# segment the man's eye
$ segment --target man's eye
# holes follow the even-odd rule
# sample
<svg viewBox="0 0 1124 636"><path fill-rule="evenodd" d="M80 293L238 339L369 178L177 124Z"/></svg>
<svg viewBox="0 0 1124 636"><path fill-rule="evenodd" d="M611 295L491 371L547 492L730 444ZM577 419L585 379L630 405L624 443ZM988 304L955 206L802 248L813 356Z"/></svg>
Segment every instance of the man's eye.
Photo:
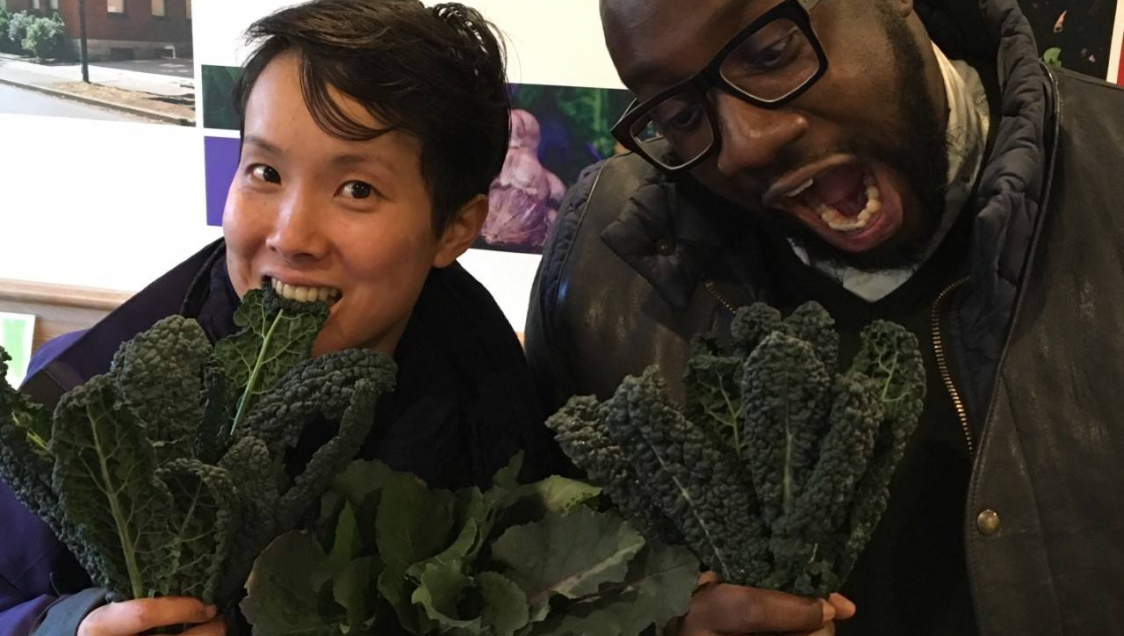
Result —
<svg viewBox="0 0 1124 636"><path fill-rule="evenodd" d="M267 165L259 164L252 167L251 172L254 178L270 183L281 183L281 178L278 172L273 168Z"/></svg>
<svg viewBox="0 0 1124 636"><path fill-rule="evenodd" d="M674 115L668 123L670 127L683 130L689 130L694 128L702 118L704 112L702 106L695 106L681 110Z"/></svg>
<svg viewBox="0 0 1124 636"><path fill-rule="evenodd" d="M351 181L343 185L341 192L345 195L357 199L366 199L371 197L376 192L373 186L361 181Z"/></svg>
<svg viewBox="0 0 1124 636"><path fill-rule="evenodd" d="M789 31L786 35L757 50L749 49L745 51L744 60L751 68L763 71L769 70L787 63L792 55L791 46L794 42L796 35L795 31Z"/></svg>

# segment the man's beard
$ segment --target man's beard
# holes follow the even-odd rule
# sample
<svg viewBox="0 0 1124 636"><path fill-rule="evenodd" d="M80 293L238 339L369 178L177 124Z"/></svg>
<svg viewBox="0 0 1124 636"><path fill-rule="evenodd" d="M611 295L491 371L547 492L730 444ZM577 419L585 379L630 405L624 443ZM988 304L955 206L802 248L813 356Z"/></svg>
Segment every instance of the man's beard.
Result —
<svg viewBox="0 0 1124 636"><path fill-rule="evenodd" d="M806 251L811 261L868 271L914 268L925 258L945 213L948 175L948 155L947 126L941 123L922 71L924 64L920 49L901 17L884 12L882 18L889 39L899 81L897 108L901 124L900 141L896 148L886 148L858 140L843 143L826 154L840 153L853 155L868 161L875 160L900 170L914 191L920 204L919 209L903 209L903 217L910 214L917 215L920 221L917 238L909 243L889 250L876 248L870 252L857 254L843 252L825 242L804 225L787 215L769 215L768 223L778 232Z"/></svg>

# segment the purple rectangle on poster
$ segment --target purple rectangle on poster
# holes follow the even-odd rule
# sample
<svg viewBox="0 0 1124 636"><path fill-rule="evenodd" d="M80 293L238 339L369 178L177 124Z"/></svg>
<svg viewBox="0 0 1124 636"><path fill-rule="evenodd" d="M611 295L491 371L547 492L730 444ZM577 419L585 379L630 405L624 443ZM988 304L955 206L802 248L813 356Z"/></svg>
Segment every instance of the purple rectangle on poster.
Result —
<svg viewBox="0 0 1124 636"><path fill-rule="evenodd" d="M205 145L205 169L207 222L208 226L221 226L228 190L238 167L240 139L234 138L205 137L204 141Z"/></svg>

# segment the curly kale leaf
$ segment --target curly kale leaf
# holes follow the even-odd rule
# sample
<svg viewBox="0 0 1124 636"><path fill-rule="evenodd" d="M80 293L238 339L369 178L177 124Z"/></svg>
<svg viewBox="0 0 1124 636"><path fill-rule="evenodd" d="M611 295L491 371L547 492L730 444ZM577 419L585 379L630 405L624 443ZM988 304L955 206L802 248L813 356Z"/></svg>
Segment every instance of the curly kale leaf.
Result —
<svg viewBox="0 0 1124 636"><path fill-rule="evenodd" d="M743 359L748 356L771 334L778 333L793 335L790 328L785 321L780 311L764 303L755 303L747 307L739 309L735 314L730 326L731 343L734 355Z"/></svg>
<svg viewBox="0 0 1124 636"><path fill-rule="evenodd" d="M830 416L833 425L823 438L819 451L819 458L807 482L807 487L798 498L792 511L782 516L773 524L770 545L773 555L774 569L767 586L782 587L798 594L824 596L838 589L843 581L836 572L835 563L839 555L838 529L844 526L854 503L857 483L865 473L873 454L875 435L883 419L877 383L862 374L850 373L836 377Z"/></svg>
<svg viewBox="0 0 1124 636"><path fill-rule="evenodd" d="M783 515L791 513L811 474L818 457L819 444L827 425L826 415L829 405L830 377L809 343L775 331L766 337L746 360L743 374L744 434L748 444L749 465L754 487L760 501L762 520L770 525Z"/></svg>
<svg viewBox="0 0 1124 636"><path fill-rule="evenodd" d="M53 483L61 508L75 533L61 537L67 545L90 550L97 563L98 585L107 588L116 599L148 597L167 589L168 565L164 550L169 532L173 496L157 477L157 458L154 446L147 437L144 424L135 418L119 399L113 380L107 376L98 376L64 396L57 409L52 433L51 450L55 457Z"/></svg>
<svg viewBox="0 0 1124 636"><path fill-rule="evenodd" d="M849 530L836 570L844 580L848 575L888 506L890 481L917 426L923 408L926 385L924 367L917 338L902 326L880 321L871 324L860 334L861 346L853 361L852 371L868 375L876 384L876 391L885 413L876 435L873 456L866 472L858 483L854 497L856 505L850 513Z"/></svg>
<svg viewBox="0 0 1124 636"><path fill-rule="evenodd" d="M809 302L800 306L785 319L785 324L793 336L810 344L817 357L829 373L834 373L838 367L838 361L840 341L839 335L835 329L835 321L825 309L819 303Z"/></svg>
<svg viewBox="0 0 1124 636"><path fill-rule="evenodd" d="M10 356L0 347L0 480L9 486L19 500L48 524L57 535L62 535L62 519L58 512L57 497L51 488L52 457L49 451L51 432L50 414L41 406L33 403L6 382L7 366Z"/></svg>
<svg viewBox="0 0 1124 636"><path fill-rule="evenodd" d="M684 541L703 562L730 582L742 582L764 577L764 529L757 514L751 479L734 453L722 443L714 433L691 423L664 397L662 380L653 366L641 378L627 377L608 404L610 411L606 424L609 435L619 446L661 510L676 525Z"/></svg>
<svg viewBox="0 0 1124 636"><path fill-rule="evenodd" d="M616 443L608 435L602 423L609 417L607 405L600 404L593 396L577 396L569 400L565 407L548 419L547 424L556 434L556 439L562 449L592 480L603 488L606 495L647 536L675 542L680 539L678 531L650 497L647 485L643 483ZM621 410L621 414L627 417L627 410Z"/></svg>
<svg viewBox="0 0 1124 636"><path fill-rule="evenodd" d="M724 353L714 338L707 336L699 336L694 339L691 346L692 354L687 363L684 385L686 390L685 416L692 422L711 425L715 431L737 455L742 456L746 450L746 441L742 433L742 416L744 408L741 389L743 366L742 359Z"/></svg>
<svg viewBox="0 0 1124 636"><path fill-rule="evenodd" d="M223 367L228 381L227 392L229 401L237 406L234 420L231 425L232 434L238 430L243 419L263 392L273 385L298 362L309 357L312 345L327 315L326 303L300 303L283 299L267 284L262 289L247 291L235 313L234 320L241 331L216 343L214 354Z"/></svg>
<svg viewBox="0 0 1124 636"><path fill-rule="evenodd" d="M167 487L172 496L170 523L171 537L165 547L169 560L169 577L165 592L197 598L208 604L215 602L220 580L225 573L226 561L237 525L237 488L226 470L191 459L178 459L161 468L156 475Z"/></svg>
<svg viewBox="0 0 1124 636"><path fill-rule="evenodd" d="M171 316L157 322L154 326L121 345L113 360L110 373L117 386L117 393L135 416L143 422L162 462L191 455L197 426L203 414L203 378L199 372L212 353L211 344L197 321L179 316Z"/></svg>
<svg viewBox="0 0 1124 636"><path fill-rule="evenodd" d="M350 349L302 361L296 364L265 391L245 418L243 426L235 433L234 441L245 435L252 435L263 440L273 456L279 456L297 444L301 433L310 420L321 415L336 422L353 403L362 381L378 396L393 389L397 367L388 356L368 350Z"/></svg>

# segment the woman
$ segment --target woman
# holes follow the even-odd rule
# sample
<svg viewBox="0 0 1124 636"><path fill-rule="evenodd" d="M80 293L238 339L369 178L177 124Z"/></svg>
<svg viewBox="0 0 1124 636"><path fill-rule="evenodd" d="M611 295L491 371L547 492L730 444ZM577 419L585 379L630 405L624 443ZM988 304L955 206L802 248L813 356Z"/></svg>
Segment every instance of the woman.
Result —
<svg viewBox="0 0 1124 636"><path fill-rule="evenodd" d="M398 388L378 404L377 425L361 455L416 473L436 488L483 484L520 449L535 477L555 472L553 447L537 409L533 386L516 337L491 296L455 262L472 244L488 214L487 189L502 165L508 145L509 105L501 46L479 13L454 3L426 9L418 0L320 0L278 12L253 25L248 34L260 45L247 63L235 97L243 120L243 147L224 216L224 238L164 276L88 332L63 339L44 349L24 390L45 403L53 403L62 392L106 369L118 344L174 312L197 318L212 340L233 332L232 313L243 293L267 281L291 298L335 297L330 315L313 348L314 356L352 347L368 347L394 355L399 367ZM81 590L81 572L50 532L0 488L4 544L0 549L0 635L35 634L131 635L167 625L192 624L187 636L225 634L224 619L192 598L144 599L106 605L97 589L55 598L55 589Z"/></svg>

